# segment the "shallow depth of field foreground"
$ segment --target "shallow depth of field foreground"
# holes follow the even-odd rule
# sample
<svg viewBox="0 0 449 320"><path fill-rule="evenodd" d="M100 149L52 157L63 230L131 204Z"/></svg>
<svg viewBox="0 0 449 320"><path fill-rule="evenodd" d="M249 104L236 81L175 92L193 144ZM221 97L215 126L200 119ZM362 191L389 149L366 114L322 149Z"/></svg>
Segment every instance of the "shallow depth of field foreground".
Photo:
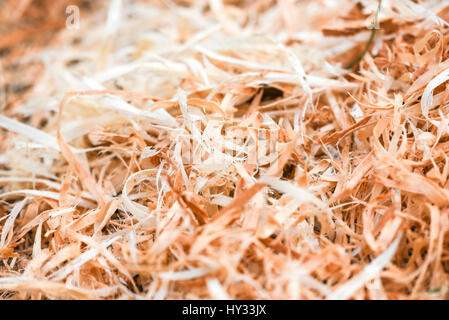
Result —
<svg viewBox="0 0 449 320"><path fill-rule="evenodd" d="M8 0L0 3L0 299L445 299L449 294L449 5L448 1L376 0L347 1L243 0L104 0L98 1Z"/></svg>

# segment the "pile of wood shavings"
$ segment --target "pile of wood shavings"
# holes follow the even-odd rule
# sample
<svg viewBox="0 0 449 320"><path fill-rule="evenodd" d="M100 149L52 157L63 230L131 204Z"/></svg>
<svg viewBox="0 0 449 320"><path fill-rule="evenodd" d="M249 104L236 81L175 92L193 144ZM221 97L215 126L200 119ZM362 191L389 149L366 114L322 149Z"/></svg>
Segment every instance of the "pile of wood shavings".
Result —
<svg viewBox="0 0 449 320"><path fill-rule="evenodd" d="M5 108L0 117L0 293L4 299L433 299L448 298L449 278L449 116L449 85L449 6L443 1L384 0L378 12L378 1L297 1L291 0L221 1L149 1L105 0L92 15L82 16L80 30L62 30L53 45L21 57L21 63L36 62L44 68L28 99L18 107ZM370 48L364 52L376 14L379 22ZM352 70L345 68L359 57Z"/></svg>

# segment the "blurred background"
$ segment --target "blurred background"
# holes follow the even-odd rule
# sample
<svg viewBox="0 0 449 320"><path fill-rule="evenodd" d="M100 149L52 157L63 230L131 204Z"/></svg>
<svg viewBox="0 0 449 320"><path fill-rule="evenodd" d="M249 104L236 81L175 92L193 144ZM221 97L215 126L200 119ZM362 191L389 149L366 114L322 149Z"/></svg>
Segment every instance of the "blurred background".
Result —
<svg viewBox="0 0 449 320"><path fill-rule="evenodd" d="M3 110L12 108L24 100L39 75L42 65L33 62L25 63L18 63L21 57L34 52L47 45L51 44L59 30L64 27L67 16L66 9L68 5L76 5L80 10L81 15L86 15L103 1L73 0L0 0L0 109Z"/></svg>

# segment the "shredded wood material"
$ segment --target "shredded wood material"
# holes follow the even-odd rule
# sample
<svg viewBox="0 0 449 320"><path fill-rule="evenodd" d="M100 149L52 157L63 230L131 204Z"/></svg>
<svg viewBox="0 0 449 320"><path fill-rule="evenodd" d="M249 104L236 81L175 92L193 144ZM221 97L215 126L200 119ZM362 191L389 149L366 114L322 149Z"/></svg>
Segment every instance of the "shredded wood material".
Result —
<svg viewBox="0 0 449 320"><path fill-rule="evenodd" d="M144 1L122 0L97 1L82 13L79 30L68 29L55 18L60 14L64 22L66 1L4 1L0 18L11 27L35 13L39 5L56 6L48 24L55 37L32 50L16 50L22 40L41 33L29 28L0 40L0 47L7 50L1 64L0 88L0 297L4 299L441 299L449 296L449 4L445 1L378 0L338 1L253 0ZM25 97L11 99L7 87L18 68L39 68Z"/></svg>

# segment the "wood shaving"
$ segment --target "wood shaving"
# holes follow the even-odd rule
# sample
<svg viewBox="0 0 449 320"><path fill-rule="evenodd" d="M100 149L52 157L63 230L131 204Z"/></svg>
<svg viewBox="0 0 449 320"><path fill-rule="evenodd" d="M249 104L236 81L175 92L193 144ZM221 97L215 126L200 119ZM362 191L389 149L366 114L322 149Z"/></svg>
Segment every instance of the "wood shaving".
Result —
<svg viewBox="0 0 449 320"><path fill-rule="evenodd" d="M0 299L448 299L449 290L449 85L449 7L446 1L335 1L133 0L72 2L82 8L79 29L64 27L66 1L8 0L1 3L0 58ZM23 90L10 91L18 80ZM46 17L42 13L51 6L53 12ZM35 40L29 48L21 42Z"/></svg>

